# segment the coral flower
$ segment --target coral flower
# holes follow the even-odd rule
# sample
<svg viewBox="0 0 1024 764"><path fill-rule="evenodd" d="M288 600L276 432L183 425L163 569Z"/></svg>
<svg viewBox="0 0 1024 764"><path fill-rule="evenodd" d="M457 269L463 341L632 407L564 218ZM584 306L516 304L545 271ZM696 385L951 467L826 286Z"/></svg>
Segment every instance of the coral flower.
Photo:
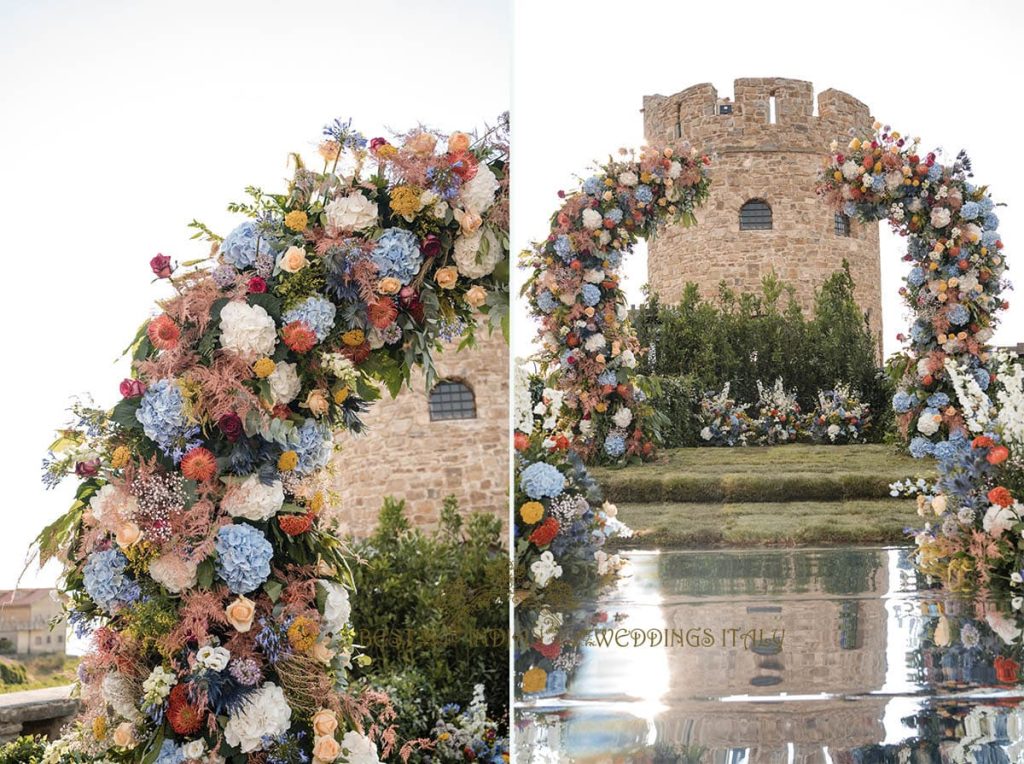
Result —
<svg viewBox="0 0 1024 764"><path fill-rule="evenodd" d="M514 444L517 451L525 450L529 445L529 438L525 433L517 432L514 437Z"/></svg>
<svg viewBox="0 0 1024 764"><path fill-rule="evenodd" d="M178 345L180 338L180 331L176 324L165 313L151 321L147 329L147 334L154 347L160 350L169 350L174 348Z"/></svg>
<svg viewBox="0 0 1024 764"><path fill-rule="evenodd" d="M172 689L169 695L166 717L174 732L180 735L192 735L196 733L203 727L205 720L205 715L202 710L189 703L187 692L187 686L183 684L176 684Z"/></svg>
<svg viewBox="0 0 1024 764"><path fill-rule="evenodd" d="M393 323L397 317L398 311L393 299L381 298L374 302L369 304L367 310L369 321L378 329L384 329Z"/></svg>
<svg viewBox="0 0 1024 764"><path fill-rule="evenodd" d="M999 445L992 448L986 457L989 464L996 465L1000 464L1005 461L1009 456L1009 451L1005 446Z"/></svg>
<svg viewBox="0 0 1024 764"><path fill-rule="evenodd" d="M187 479L202 482L212 479L218 474L216 459L213 453L204 447L197 447L188 451L182 459L180 464L182 473Z"/></svg>
<svg viewBox="0 0 1024 764"><path fill-rule="evenodd" d="M972 448L989 448L994 445L994 441L989 436L978 436L973 439L972 444Z"/></svg>
<svg viewBox="0 0 1024 764"><path fill-rule="evenodd" d="M282 531L289 536L294 537L301 535L312 528L314 517L314 513L308 512L304 514L284 514L277 517L278 523Z"/></svg>
<svg viewBox="0 0 1024 764"><path fill-rule="evenodd" d="M305 353L312 349L317 343L317 338L315 334L304 321L298 320L290 323L283 327L282 332L282 337L286 345L292 350L298 353Z"/></svg>
<svg viewBox="0 0 1024 764"><path fill-rule="evenodd" d="M1010 506L1014 503L1014 499L1010 491L1001 485L990 490L987 495L988 499L992 504L1004 507Z"/></svg>
<svg viewBox="0 0 1024 764"><path fill-rule="evenodd" d="M558 522L554 517L549 517L529 535L529 541L540 547L548 545L557 535L560 527Z"/></svg>

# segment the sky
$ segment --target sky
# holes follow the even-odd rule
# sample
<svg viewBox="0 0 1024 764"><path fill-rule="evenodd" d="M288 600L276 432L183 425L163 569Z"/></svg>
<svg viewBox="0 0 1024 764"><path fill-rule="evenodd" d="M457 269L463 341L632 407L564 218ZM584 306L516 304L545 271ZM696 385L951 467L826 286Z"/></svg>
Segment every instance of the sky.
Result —
<svg viewBox="0 0 1024 764"><path fill-rule="evenodd" d="M0 306L5 334L3 484L5 525L0 536L0 589L15 585L32 538L71 504L73 479L52 492L42 490L40 464L55 429L66 422L69 397L89 393L103 406L113 405L128 368L118 357L165 289L151 283L149 259L159 252L181 260L205 256L209 245L191 241L187 224L196 217L223 235L242 220L224 210L249 184L283 190L291 150L313 157L322 126L339 115L370 136L425 124L449 131L481 128L510 106L510 8L504 0L448 0L432 2L306 0L298 4L261 1L93 2L0 0L0 203L6 222L3 238L8 287ZM26 573L22 586L51 586L59 572L53 565Z"/></svg>
<svg viewBox="0 0 1024 764"><path fill-rule="evenodd" d="M586 3L518 0L514 13L512 245L517 252L547 233L550 215L559 207L556 191L573 188L592 166L620 148L643 145L642 97L654 94L670 95L698 83L712 82L721 97L732 96L733 80L745 77L786 77L813 82L816 94L830 88L841 89L869 105L875 118L905 133L921 137L924 149L941 146L951 158L963 147L972 156L976 183L989 185L995 200L1009 205L998 211L1012 280L1016 273L1024 290L1024 257L1018 254L1024 234L1024 170L1016 143L1024 115L1017 78L1023 69L1024 4L1010 0L977 0L972 3L912 0L890 5L819 2L673 2L592 0ZM885 227L880 231L885 352L899 349L894 336L908 325L898 291L903 270L901 241ZM636 305L647 277L645 248L639 246L622 268L627 299ZM1024 341L1024 305L1017 305L1020 294L1009 292L1010 308L994 341L1005 345ZM530 354L535 330L521 320L516 327L513 352L522 358ZM522 301L512 315L522 316L527 311ZM515 273L516 294L524 274Z"/></svg>

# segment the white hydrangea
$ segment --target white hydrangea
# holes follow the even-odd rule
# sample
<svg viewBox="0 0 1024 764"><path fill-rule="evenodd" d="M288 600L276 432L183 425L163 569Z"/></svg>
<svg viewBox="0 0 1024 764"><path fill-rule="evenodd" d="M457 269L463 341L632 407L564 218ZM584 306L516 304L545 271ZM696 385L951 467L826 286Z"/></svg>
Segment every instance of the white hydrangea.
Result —
<svg viewBox="0 0 1024 764"><path fill-rule="evenodd" d="M944 207L936 207L931 210L930 221L932 226L936 228L942 228L949 224L951 217L951 213L949 209Z"/></svg>
<svg viewBox="0 0 1024 764"><path fill-rule="evenodd" d="M620 407L612 417L614 423L621 428L625 428L629 426L633 419L633 415L630 409L625 407Z"/></svg>
<svg viewBox="0 0 1024 764"><path fill-rule="evenodd" d="M599 332L590 336L584 341L584 346L588 352L596 352L606 347L607 343L605 336Z"/></svg>
<svg viewBox="0 0 1024 764"><path fill-rule="evenodd" d="M530 567L532 576L535 582L539 588L544 588L552 578L561 578L563 571L562 567L556 561L551 551L544 551L541 555L539 559L532 563Z"/></svg>
<svg viewBox="0 0 1024 764"><path fill-rule="evenodd" d="M330 233L365 230L377 221L378 213L377 205L366 197L360 192L356 192L347 196L336 199L324 207L326 225Z"/></svg>
<svg viewBox="0 0 1024 764"><path fill-rule="evenodd" d="M340 584L322 579L318 582L326 592L326 596L324 604L323 621L327 631L335 635L340 634L348 623L351 612L348 590Z"/></svg>
<svg viewBox="0 0 1024 764"><path fill-rule="evenodd" d="M489 228L482 228L469 235L464 235L457 238L453 248L453 257L458 268L459 273L470 279L478 279L490 274L501 259L503 252L497 238Z"/></svg>
<svg viewBox="0 0 1024 764"><path fill-rule="evenodd" d="M251 306L243 302L231 302L224 306L220 314L221 332L220 343L223 348L245 358L252 358L272 355L277 344L277 330L274 320L262 306L256 305Z"/></svg>
<svg viewBox="0 0 1024 764"><path fill-rule="evenodd" d="M138 510L138 504L136 498L125 490L108 483L101 487L91 500L89 506L92 514L95 519L99 520L105 517L109 518L115 515L124 520L131 519Z"/></svg>
<svg viewBox="0 0 1024 764"><path fill-rule="evenodd" d="M635 186L638 182L638 176L633 171L623 171L618 176L618 182L624 186Z"/></svg>
<svg viewBox="0 0 1024 764"><path fill-rule="evenodd" d="M282 689L276 685L269 682L247 697L247 702L230 715L224 730L225 738L230 745L235 746L244 754L263 749L263 736L275 737L287 731L290 727L291 711Z"/></svg>
<svg viewBox="0 0 1024 764"><path fill-rule="evenodd" d="M601 227L603 223L603 217L599 211L587 207L582 214L582 220L584 227L590 230L595 230Z"/></svg>
<svg viewBox="0 0 1024 764"><path fill-rule="evenodd" d="M933 415L922 414L918 419L917 424L917 428L923 435L930 436L934 434L938 431L940 423L939 418Z"/></svg>
<svg viewBox="0 0 1024 764"><path fill-rule="evenodd" d="M491 169L486 164L481 164L475 176L468 182L463 185L460 192L460 198L464 209L481 215L492 206L495 200L495 195L500 188L500 184Z"/></svg>
<svg viewBox="0 0 1024 764"><path fill-rule="evenodd" d="M842 173L845 179L849 181L853 180L859 176L862 171L861 165L848 159L842 166Z"/></svg>
<svg viewBox="0 0 1024 764"><path fill-rule="evenodd" d="M346 732L341 741L341 746L343 753L347 753L346 764L381 764L375 744L368 736L353 730Z"/></svg>
<svg viewBox="0 0 1024 764"><path fill-rule="evenodd" d="M673 160L670 164L667 174L668 177L674 179L678 178L681 174L682 168L682 164L677 160Z"/></svg>
<svg viewBox="0 0 1024 764"><path fill-rule="evenodd" d="M605 272L600 269L591 269L584 272L583 280L588 283L596 284L602 282L605 278Z"/></svg>
<svg viewBox="0 0 1024 764"><path fill-rule="evenodd" d="M285 500L283 486L281 480L274 480L268 485L263 482L258 474L251 474L226 494L220 505L223 510L233 517L239 517L258 522L268 520L279 512Z"/></svg>
<svg viewBox="0 0 1024 764"><path fill-rule="evenodd" d="M295 363L277 362L274 371L266 378L275 404L286 404L294 400L301 390L301 382L298 376Z"/></svg>

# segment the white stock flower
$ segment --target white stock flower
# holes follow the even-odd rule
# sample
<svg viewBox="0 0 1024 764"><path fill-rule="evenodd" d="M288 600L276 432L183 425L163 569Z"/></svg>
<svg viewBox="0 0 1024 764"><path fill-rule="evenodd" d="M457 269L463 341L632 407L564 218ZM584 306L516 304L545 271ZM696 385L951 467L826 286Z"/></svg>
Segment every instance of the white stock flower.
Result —
<svg viewBox="0 0 1024 764"><path fill-rule="evenodd" d="M296 370L296 364L291 363L277 362L274 371L266 378L275 404L286 404L294 400L301 390L301 383Z"/></svg>
<svg viewBox="0 0 1024 764"><path fill-rule="evenodd" d="M241 753L248 753L263 749L263 736L275 737L287 731L290 727L291 711L282 689L276 685L268 682L247 697L246 702L230 715L224 730L225 739L230 745L238 747Z"/></svg>
<svg viewBox="0 0 1024 764"><path fill-rule="evenodd" d="M280 480L274 480L268 485L264 484L258 474L252 474L228 491L220 504L221 509L233 517L240 517L258 522L268 520L279 512L285 500L283 486Z"/></svg>
<svg viewBox="0 0 1024 764"><path fill-rule="evenodd" d="M317 582L322 586L326 593L323 616L323 623L327 631L335 635L340 634L349 621L351 610L348 590L340 584L322 579Z"/></svg>
<svg viewBox="0 0 1024 764"><path fill-rule="evenodd" d="M495 175L486 164L480 164L476 175L468 182L463 185L460 192L460 197L463 208L481 215L494 204L495 195L499 189L500 185Z"/></svg>
<svg viewBox="0 0 1024 764"><path fill-rule="evenodd" d="M223 348L245 358L253 358L257 356L268 356L273 354L277 341L277 330L274 320L261 305L251 306L243 302L230 302L222 308L220 316L221 330L220 343Z"/></svg>
<svg viewBox="0 0 1024 764"><path fill-rule="evenodd" d="M347 196L336 199L327 205L324 209L327 227L332 233L365 230L376 222L378 215L377 205L366 197L360 192L356 192Z"/></svg>
<svg viewBox="0 0 1024 764"><path fill-rule="evenodd" d="M530 568L532 576L538 587L544 588L552 578L560 578L564 569L556 562L553 554L549 551L544 551L537 561L533 562Z"/></svg>

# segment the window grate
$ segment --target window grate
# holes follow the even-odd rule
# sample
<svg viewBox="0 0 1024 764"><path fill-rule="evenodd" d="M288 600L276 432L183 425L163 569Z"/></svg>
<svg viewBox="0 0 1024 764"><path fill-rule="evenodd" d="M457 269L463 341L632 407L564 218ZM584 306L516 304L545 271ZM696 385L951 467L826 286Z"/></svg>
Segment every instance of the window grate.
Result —
<svg viewBox="0 0 1024 764"><path fill-rule="evenodd" d="M743 205L740 210L739 223L740 230L771 230L773 226L772 210L768 203L762 200L750 200Z"/></svg>
<svg viewBox="0 0 1024 764"><path fill-rule="evenodd" d="M431 421L444 421L468 419L476 419L475 397L471 389L462 382L454 381L442 381L437 383L431 391L429 398L429 409Z"/></svg>
<svg viewBox="0 0 1024 764"><path fill-rule="evenodd" d="M851 236L850 217L843 213L835 213L834 224L834 231L836 236L845 237Z"/></svg>

